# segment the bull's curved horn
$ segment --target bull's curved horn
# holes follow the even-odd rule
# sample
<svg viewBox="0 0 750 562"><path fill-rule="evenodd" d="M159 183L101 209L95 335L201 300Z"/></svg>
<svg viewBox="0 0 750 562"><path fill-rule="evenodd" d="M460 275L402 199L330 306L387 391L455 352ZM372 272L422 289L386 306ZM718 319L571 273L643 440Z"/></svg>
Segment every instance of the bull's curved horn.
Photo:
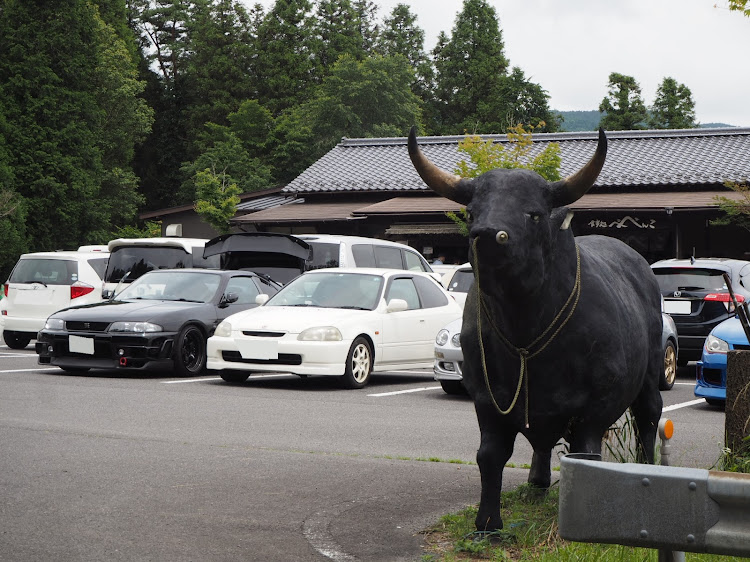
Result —
<svg viewBox="0 0 750 562"><path fill-rule="evenodd" d="M599 128L599 133L597 149L594 155L588 163L576 173L560 181L551 184L555 207L559 207L567 205L574 202L584 195L594 184L604 164L607 151L607 138L603 129Z"/></svg>
<svg viewBox="0 0 750 562"><path fill-rule="evenodd" d="M416 127L412 126L408 139L408 149L411 160L416 170L427 186L440 195L454 201L463 204L467 204L471 198L459 186L462 181L462 177L443 171L427 159L418 146L416 136Z"/></svg>

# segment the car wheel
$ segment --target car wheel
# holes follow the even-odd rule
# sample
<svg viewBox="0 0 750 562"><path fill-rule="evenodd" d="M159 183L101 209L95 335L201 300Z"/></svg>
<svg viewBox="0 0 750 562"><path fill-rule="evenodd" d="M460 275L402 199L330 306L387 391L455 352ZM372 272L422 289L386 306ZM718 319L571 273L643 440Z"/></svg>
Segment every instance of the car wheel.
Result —
<svg viewBox="0 0 750 562"><path fill-rule="evenodd" d="M664 369L661 375L659 386L659 390L671 390L674 385L676 377L677 361L675 346L671 341L668 341L665 347L664 354Z"/></svg>
<svg viewBox="0 0 750 562"><path fill-rule="evenodd" d="M467 394L466 390L461 381L453 380L441 380L440 382L441 386L445 393L452 395L463 395Z"/></svg>
<svg viewBox="0 0 750 562"><path fill-rule="evenodd" d="M3 339L7 346L12 349L25 349L31 340L31 337L19 332L7 331L3 331Z"/></svg>
<svg viewBox="0 0 750 562"><path fill-rule="evenodd" d="M705 398L706 401L709 405L723 409L725 408L725 401L716 399Z"/></svg>
<svg viewBox="0 0 750 562"><path fill-rule="evenodd" d="M225 381L231 383L242 383L246 381L249 375L247 372L239 371L220 371L219 376Z"/></svg>
<svg viewBox="0 0 750 562"><path fill-rule="evenodd" d="M373 363L373 355L368 341L362 337L356 338L351 347L348 355L344 374L341 379L344 387L349 388L363 388L369 381Z"/></svg>
<svg viewBox="0 0 750 562"><path fill-rule="evenodd" d="M175 368L180 376L194 376L202 374L206 364L206 339L202 331L195 326L187 326L180 333L177 339L174 355L174 360Z"/></svg>

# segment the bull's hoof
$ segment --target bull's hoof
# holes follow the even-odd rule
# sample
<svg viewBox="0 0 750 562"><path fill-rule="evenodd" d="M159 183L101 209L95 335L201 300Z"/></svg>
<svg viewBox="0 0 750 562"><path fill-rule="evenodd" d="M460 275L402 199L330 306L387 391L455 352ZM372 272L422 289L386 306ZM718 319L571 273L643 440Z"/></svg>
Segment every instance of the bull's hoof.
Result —
<svg viewBox="0 0 750 562"><path fill-rule="evenodd" d="M503 522L499 513L491 515L487 515L480 512L475 519L475 524L477 531L484 532L500 531L503 527Z"/></svg>

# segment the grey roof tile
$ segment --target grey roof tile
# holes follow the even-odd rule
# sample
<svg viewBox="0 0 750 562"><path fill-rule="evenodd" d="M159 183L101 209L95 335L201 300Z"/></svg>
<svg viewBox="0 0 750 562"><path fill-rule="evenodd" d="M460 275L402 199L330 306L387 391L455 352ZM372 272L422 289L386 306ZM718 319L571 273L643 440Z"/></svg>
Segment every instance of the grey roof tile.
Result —
<svg viewBox="0 0 750 562"><path fill-rule="evenodd" d="M623 131L608 132L608 150L607 161L592 191L609 191L624 188L651 190L663 188L700 189L720 189L725 181L748 181L750 177L750 128L724 128L718 129ZM286 186L282 193L379 192L422 192L428 190L417 174L410 162L404 137L373 139L345 139ZM559 143L561 155L561 175L571 175L587 162L594 153L597 141L597 132L537 134L533 136L532 156L552 142ZM444 170L454 172L459 161L467 156L457 151L458 143L464 136L419 137L419 144L426 156ZM506 135L482 135L483 139L508 144Z"/></svg>

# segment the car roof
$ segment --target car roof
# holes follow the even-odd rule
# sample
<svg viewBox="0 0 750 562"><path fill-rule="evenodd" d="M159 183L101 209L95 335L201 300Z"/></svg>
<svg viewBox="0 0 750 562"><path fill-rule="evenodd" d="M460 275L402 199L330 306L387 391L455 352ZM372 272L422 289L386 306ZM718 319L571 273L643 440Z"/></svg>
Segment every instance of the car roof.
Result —
<svg viewBox="0 0 750 562"><path fill-rule="evenodd" d="M404 274L419 276L427 278L437 283L433 276L427 272L399 269L373 268L360 268L348 267L346 268L321 268L307 271L302 275L307 275L329 273L338 273L365 274L381 276L385 277L397 275L406 275Z"/></svg>
<svg viewBox="0 0 750 562"><path fill-rule="evenodd" d="M107 257L109 252L83 250L85 251L68 250L68 251L61 250L59 251L48 251L28 253L22 254L18 259L48 258L57 259L72 259L76 258L83 259L89 259L99 257Z"/></svg>
<svg viewBox="0 0 750 562"><path fill-rule="evenodd" d="M200 247L205 245L208 239L189 238L155 237L149 238L120 238L109 241L108 247L111 252L114 248L138 246L144 247L172 247L181 248L187 251L192 251L192 247Z"/></svg>
<svg viewBox="0 0 750 562"><path fill-rule="evenodd" d="M664 267L712 267L718 269L731 270L740 269L746 266L750 265L750 261L731 258L669 258L671 259L657 261L651 264L651 268Z"/></svg>
<svg viewBox="0 0 750 562"><path fill-rule="evenodd" d="M366 237L347 235L315 234L295 234L294 236L306 241L335 242L362 243L376 243L396 247L408 248L416 252L419 251L406 244L382 239Z"/></svg>

